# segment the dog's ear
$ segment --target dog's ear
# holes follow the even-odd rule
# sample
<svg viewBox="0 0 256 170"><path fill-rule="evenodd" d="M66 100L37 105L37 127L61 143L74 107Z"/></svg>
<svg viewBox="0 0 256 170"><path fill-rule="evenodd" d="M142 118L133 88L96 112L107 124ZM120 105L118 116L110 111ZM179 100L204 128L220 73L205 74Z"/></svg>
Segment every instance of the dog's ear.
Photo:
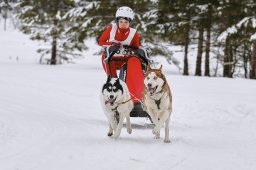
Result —
<svg viewBox="0 0 256 170"><path fill-rule="evenodd" d="M115 82L115 84L120 85L121 85L120 80L118 77Z"/></svg>
<svg viewBox="0 0 256 170"><path fill-rule="evenodd" d="M106 83L110 82L111 78L111 76L108 76L107 81Z"/></svg>
<svg viewBox="0 0 256 170"><path fill-rule="evenodd" d="M120 83L120 79L118 77L116 80L117 83Z"/></svg>
<svg viewBox="0 0 256 170"><path fill-rule="evenodd" d="M162 70L162 63L159 69L161 72Z"/></svg>
<svg viewBox="0 0 256 170"><path fill-rule="evenodd" d="M162 63L159 69L160 73L161 75L162 73Z"/></svg>
<svg viewBox="0 0 256 170"><path fill-rule="evenodd" d="M149 63L147 66L147 71L151 71L151 68Z"/></svg>

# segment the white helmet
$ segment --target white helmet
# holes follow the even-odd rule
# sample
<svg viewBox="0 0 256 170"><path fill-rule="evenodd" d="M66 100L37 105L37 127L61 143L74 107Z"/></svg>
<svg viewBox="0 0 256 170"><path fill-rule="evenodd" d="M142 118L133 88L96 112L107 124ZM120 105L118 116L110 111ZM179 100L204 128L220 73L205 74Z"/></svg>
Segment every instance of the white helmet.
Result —
<svg viewBox="0 0 256 170"><path fill-rule="evenodd" d="M119 8L118 9L116 12L116 18L122 18L120 17L129 18L131 20L135 19L134 18L134 13L132 9L126 6L123 6Z"/></svg>

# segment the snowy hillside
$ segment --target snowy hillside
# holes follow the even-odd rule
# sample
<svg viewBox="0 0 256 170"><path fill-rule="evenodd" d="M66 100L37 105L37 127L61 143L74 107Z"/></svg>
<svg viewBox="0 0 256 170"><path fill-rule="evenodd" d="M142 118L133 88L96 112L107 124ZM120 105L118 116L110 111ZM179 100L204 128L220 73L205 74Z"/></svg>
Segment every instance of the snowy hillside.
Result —
<svg viewBox="0 0 256 170"><path fill-rule="evenodd" d="M116 140L107 137L107 131L108 127L106 119L100 106L99 95L101 86L105 81L105 75L101 68L100 56L91 55L99 49L92 41L92 50L85 53L85 58L74 64L54 66L42 65L37 64L39 56L36 52L37 44L18 32L0 32L0 162L0 170L85 170L89 169L96 170L136 169L141 170L154 170L158 169L165 170L239 170L243 169L250 170L256 169L255 147L256 143L256 89L256 81L241 79L209 78L201 77L187 77L174 74L164 66L167 74L166 76L173 92L173 105L174 111L171 117L170 133L171 143L167 144L163 142L163 132L160 140L154 140L149 120L145 118L132 118L133 133L129 135L123 127L120 139Z"/></svg>

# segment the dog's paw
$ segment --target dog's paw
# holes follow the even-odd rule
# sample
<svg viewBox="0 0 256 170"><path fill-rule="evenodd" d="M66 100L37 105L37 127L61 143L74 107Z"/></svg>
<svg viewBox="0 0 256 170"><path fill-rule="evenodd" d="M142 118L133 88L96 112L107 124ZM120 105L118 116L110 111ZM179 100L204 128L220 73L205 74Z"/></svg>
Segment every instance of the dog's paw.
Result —
<svg viewBox="0 0 256 170"><path fill-rule="evenodd" d="M164 139L164 143L171 143L170 139Z"/></svg>
<svg viewBox="0 0 256 170"><path fill-rule="evenodd" d="M154 139L160 139L160 136L154 136Z"/></svg>
<svg viewBox="0 0 256 170"><path fill-rule="evenodd" d="M117 140L118 139L120 135L114 135L113 138Z"/></svg>
<svg viewBox="0 0 256 170"><path fill-rule="evenodd" d="M156 134L160 132L155 126L152 131L152 133L156 135Z"/></svg>
<svg viewBox="0 0 256 170"><path fill-rule="evenodd" d="M127 128L127 133L130 134L132 133L132 129L131 128Z"/></svg>
<svg viewBox="0 0 256 170"><path fill-rule="evenodd" d="M112 132L108 132L107 136L108 135L110 137L114 134Z"/></svg>
<svg viewBox="0 0 256 170"><path fill-rule="evenodd" d="M116 133L112 136L116 139L118 139L120 135L120 133Z"/></svg>
<svg viewBox="0 0 256 170"><path fill-rule="evenodd" d="M158 132L156 132L154 138L155 139L160 139L160 133Z"/></svg>

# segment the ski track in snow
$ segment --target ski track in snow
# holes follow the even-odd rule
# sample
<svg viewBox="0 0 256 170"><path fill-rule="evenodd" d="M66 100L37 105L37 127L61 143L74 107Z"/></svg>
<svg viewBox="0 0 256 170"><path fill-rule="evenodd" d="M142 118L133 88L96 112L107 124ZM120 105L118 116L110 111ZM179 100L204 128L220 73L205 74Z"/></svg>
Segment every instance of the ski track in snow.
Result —
<svg viewBox="0 0 256 170"><path fill-rule="evenodd" d="M80 170L89 169L100 170L131 169L150 170L157 169L168 170L172 169L179 170L225 170L229 169L236 170L254 170L256 166L255 150L256 138L255 126L256 118L256 99L256 81L241 79L210 78L200 77L186 77L168 74L166 76L173 92L173 110L170 128L171 143L166 145L163 141L164 132L162 128L160 141L153 139L152 126L147 118L131 118L133 130L131 135L127 134L125 124L122 130L121 137L117 140L107 137L108 123L100 106L99 97L100 89L106 78L102 70L99 58L94 56L85 58L77 64L71 65L53 66L39 65L23 58L19 61L8 60L8 57L0 58L0 169L7 170ZM26 44L20 43L22 49Z"/></svg>

